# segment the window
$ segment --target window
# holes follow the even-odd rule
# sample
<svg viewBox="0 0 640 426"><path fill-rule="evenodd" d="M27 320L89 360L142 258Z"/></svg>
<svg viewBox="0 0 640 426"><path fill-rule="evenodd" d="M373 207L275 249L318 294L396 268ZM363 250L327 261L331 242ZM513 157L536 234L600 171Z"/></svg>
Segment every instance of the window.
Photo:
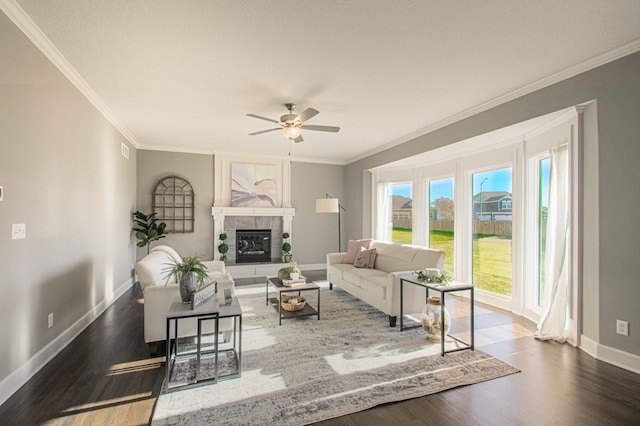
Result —
<svg viewBox="0 0 640 426"><path fill-rule="evenodd" d="M444 273L450 276L454 275L454 213L455 209L454 198L454 178L449 178L431 181L430 180L428 189L429 193L429 235L428 237L429 247L444 251L445 253Z"/></svg>
<svg viewBox="0 0 640 426"><path fill-rule="evenodd" d="M537 307L541 307L543 301L545 278L545 269L546 233L546 227L548 215L549 197L549 189L551 162L551 158L547 157L538 161L539 172L538 209L537 214L538 236L538 283L536 291L537 295L536 299Z"/></svg>
<svg viewBox="0 0 640 426"><path fill-rule="evenodd" d="M397 243L412 244L413 217L412 183L390 183L392 218L391 241Z"/></svg>
<svg viewBox="0 0 640 426"><path fill-rule="evenodd" d="M581 193L577 190L580 180L577 167L580 157L578 109L559 112L552 117L531 120L529 133L515 135L501 143L488 134L412 157L405 164L398 162L371 170L374 179L372 187L372 235L392 242L391 236L384 233L392 229L397 238L399 226L392 224L391 193L397 194L400 184L412 189L412 236L413 243L446 251L444 271L455 279L476 285L476 300L519 313L536 322L544 311L542 305L551 285L545 281L545 276L550 276L545 266L549 261L552 246L547 250L547 242L558 232L547 233L547 219L553 207L553 189L550 185L551 160L560 146L568 145L568 171L562 173L570 194L561 199L569 202L570 214L566 215L569 235L566 252L570 275L579 270L575 265L577 241L580 235L573 227L580 219L577 208ZM568 316L574 334L577 329L574 313L579 312L577 280L571 275ZM408 217L396 214L396 221Z"/></svg>
<svg viewBox="0 0 640 426"><path fill-rule="evenodd" d="M511 211L504 212L499 209L499 202L505 197L510 197L512 190L512 167L507 167L472 174L473 196L473 219L472 258L472 271L473 283L477 288L504 296L510 296L512 287L512 222Z"/></svg>

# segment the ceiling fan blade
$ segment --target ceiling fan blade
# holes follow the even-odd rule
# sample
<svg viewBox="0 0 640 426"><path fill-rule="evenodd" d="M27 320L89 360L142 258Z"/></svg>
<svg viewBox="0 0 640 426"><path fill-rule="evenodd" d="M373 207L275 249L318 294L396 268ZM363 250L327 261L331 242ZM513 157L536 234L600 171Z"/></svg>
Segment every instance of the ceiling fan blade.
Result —
<svg viewBox="0 0 640 426"><path fill-rule="evenodd" d="M297 116L296 120L302 123L319 114L319 111L316 110L312 108L308 108L305 110Z"/></svg>
<svg viewBox="0 0 640 426"><path fill-rule="evenodd" d="M301 136L303 135L300 135L296 138L292 140L297 143L300 142L304 141L303 137Z"/></svg>
<svg viewBox="0 0 640 426"><path fill-rule="evenodd" d="M276 120L268 118L253 114L245 114L250 117L259 119L275 123L279 124L280 122Z"/></svg>
<svg viewBox="0 0 640 426"><path fill-rule="evenodd" d="M273 129L269 129L255 132L251 133L248 134L250 135L257 135L273 131L280 130L282 129L280 128L271 128Z"/></svg>
<svg viewBox="0 0 640 426"><path fill-rule="evenodd" d="M338 132L340 129L340 127L333 126L313 125L302 125L301 127L302 129L318 131L331 132Z"/></svg>

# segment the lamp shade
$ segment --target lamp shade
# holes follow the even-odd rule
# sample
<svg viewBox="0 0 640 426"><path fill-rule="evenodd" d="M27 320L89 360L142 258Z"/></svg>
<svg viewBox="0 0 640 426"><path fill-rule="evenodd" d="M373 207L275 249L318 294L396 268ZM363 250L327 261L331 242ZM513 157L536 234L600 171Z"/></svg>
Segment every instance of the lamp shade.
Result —
<svg viewBox="0 0 640 426"><path fill-rule="evenodd" d="M324 198L320 199L316 199L316 213L339 213L339 200L336 198Z"/></svg>

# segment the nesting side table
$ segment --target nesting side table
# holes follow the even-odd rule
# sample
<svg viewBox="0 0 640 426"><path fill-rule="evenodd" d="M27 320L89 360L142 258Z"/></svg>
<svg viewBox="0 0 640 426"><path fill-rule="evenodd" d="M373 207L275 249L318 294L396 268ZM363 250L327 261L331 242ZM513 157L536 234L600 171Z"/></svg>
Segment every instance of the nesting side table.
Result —
<svg viewBox="0 0 640 426"><path fill-rule="evenodd" d="M179 389L189 388L214 383L223 378L230 378L239 377L241 373L241 355L242 311L237 298L233 297L231 305L219 305L217 295L206 302L192 310L189 304L183 304L178 296L171 305L166 316L166 367L164 392L169 392ZM179 321L186 318L195 318L197 322L196 349L180 351L178 341L179 331ZM176 362L195 357L195 379L187 383L171 384L171 380L174 374ZM220 349L219 334L219 318L233 318L233 329L231 347L226 349ZM237 371L221 377L219 373L219 353L230 351L234 357L237 367ZM206 349L202 349L203 323L207 321L213 321L213 345ZM214 369L213 374L201 379L201 360L203 355L212 355L214 359ZM173 337L170 329L173 323Z"/></svg>

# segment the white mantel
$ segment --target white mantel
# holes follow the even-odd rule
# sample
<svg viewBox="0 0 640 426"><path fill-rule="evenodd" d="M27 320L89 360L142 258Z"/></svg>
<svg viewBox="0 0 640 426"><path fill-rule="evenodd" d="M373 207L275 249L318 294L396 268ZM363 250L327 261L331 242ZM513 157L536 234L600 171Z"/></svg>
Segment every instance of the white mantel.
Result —
<svg viewBox="0 0 640 426"><path fill-rule="evenodd" d="M215 221L216 215L229 216L295 216L295 208L263 208L241 207L220 207L212 206L212 215Z"/></svg>

